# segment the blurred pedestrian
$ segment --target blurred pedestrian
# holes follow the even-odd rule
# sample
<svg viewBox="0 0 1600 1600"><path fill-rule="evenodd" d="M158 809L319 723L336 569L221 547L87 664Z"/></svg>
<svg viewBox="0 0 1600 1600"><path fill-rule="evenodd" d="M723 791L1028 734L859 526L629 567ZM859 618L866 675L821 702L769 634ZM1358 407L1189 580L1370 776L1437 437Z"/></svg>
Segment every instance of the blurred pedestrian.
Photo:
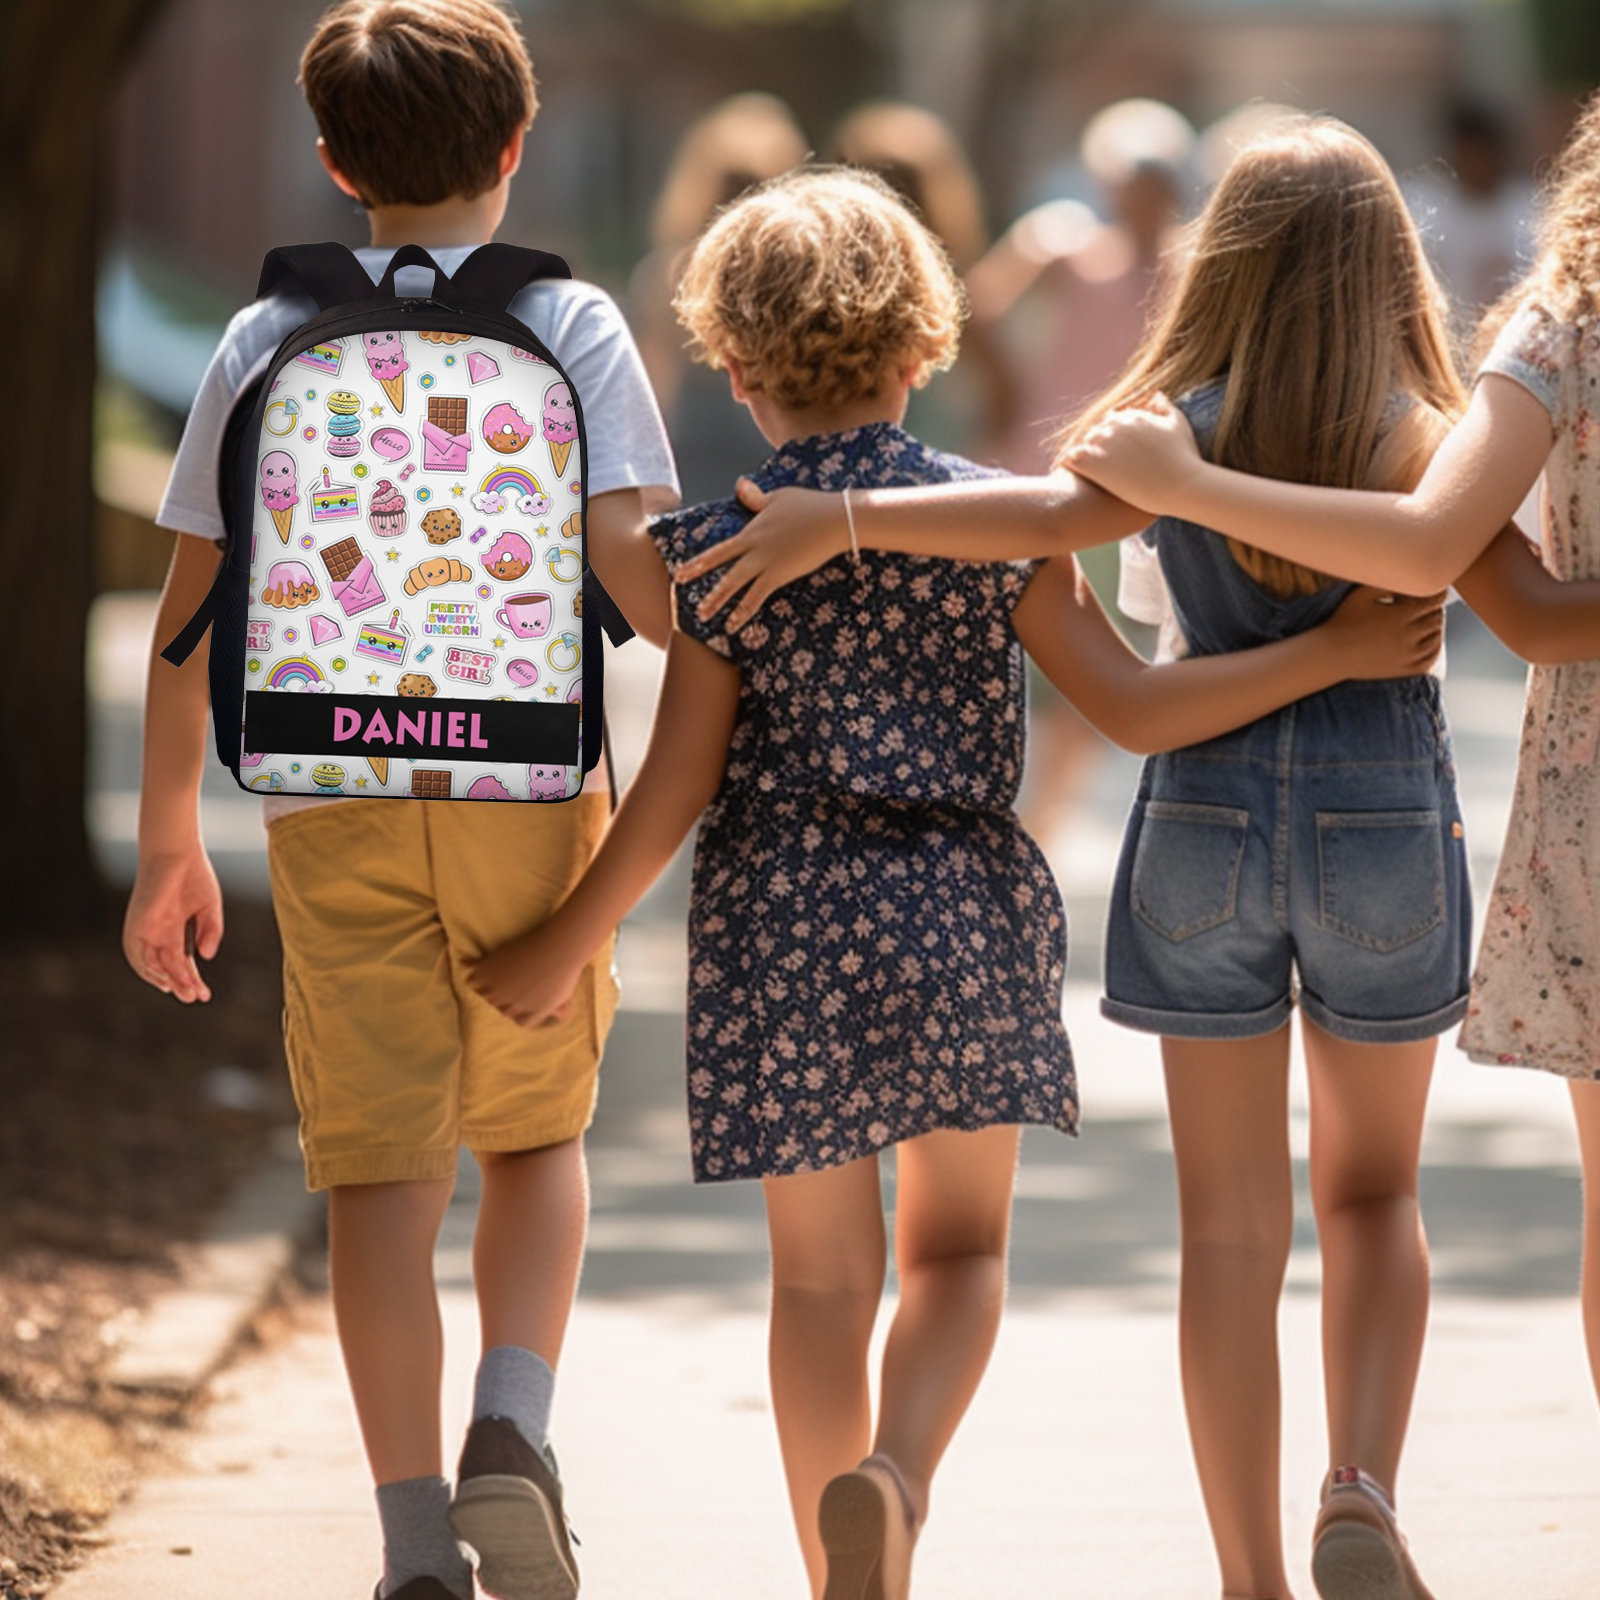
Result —
<svg viewBox="0 0 1600 1600"><path fill-rule="evenodd" d="M1417 174L1407 191L1431 260L1456 305L1458 329L1467 339L1485 309L1499 298L1530 264L1534 247L1534 193L1531 178L1517 166L1515 133L1507 118L1489 103L1465 98L1451 107L1446 120L1447 149L1445 159Z"/></svg>
<svg viewBox="0 0 1600 1600"><path fill-rule="evenodd" d="M538 919L581 870L607 824L605 777L599 773L565 806L275 797L266 801L267 847L285 967L285 1046L300 1114L308 1186L329 1191L331 1292L346 1369L373 1480L383 1541L381 1600L471 1600L475 1582L457 1534L477 1551L481 1588L502 1600L571 1600L578 1582L547 1432L555 1378L581 1262L588 1209L583 1133L592 1116L599 1056L617 1000L608 944L585 970L567 1025L532 1040L464 985L463 963ZM398 246L420 243L448 276L498 229L536 105L532 67L512 16L491 0L343 0L321 18L301 59L301 83L319 128L318 152L333 182L365 208L372 242L356 257L376 284ZM666 639L665 572L644 533L645 511L676 500L672 460L638 356L618 308L593 285L553 280L522 291L509 307L557 357L581 394L588 425L586 530L596 565L643 630ZM137 876L125 921L125 953L141 978L187 1002L211 998L194 960L212 958L222 937L222 899L196 823L208 701L205 658L197 653L181 668L150 662ZM256 301L230 323L192 409L157 521L180 532L156 624L155 646L172 637L211 587L225 536L217 476L225 426L283 339L316 312L297 288ZM432 1257L464 1144L483 1172L472 1262L484 1346L454 1494L442 1471L440 1326ZM303 1587L293 1556L241 1586ZM433 273L413 266L396 273L402 294L431 293ZM439 116L440 105L472 108L472 115Z"/></svg>
<svg viewBox="0 0 1600 1600"><path fill-rule="evenodd" d="M895 101L873 101L855 108L836 128L830 153L837 161L875 173L893 188L943 245L963 281L989 247L989 232L983 195L973 168L955 133L944 120L921 106ZM913 397L907 419L914 433L940 448L959 451L979 459L993 459L1015 423L1019 400L1017 376L989 327L969 322L955 366Z"/></svg>
<svg viewBox="0 0 1600 1600"><path fill-rule="evenodd" d="M1046 435L1118 376L1143 338L1152 301L1175 247L1190 188L1194 131L1180 113L1161 102L1139 98L1109 105L1089 120L1080 142L1081 161L1095 184L1105 219L1075 199L1048 202L1019 217L970 274L975 331L986 332L1017 368L1019 393L1013 422L999 443L999 460L1023 474L1046 470L1049 453ZM1033 728L1025 811L1031 828L1048 841L1065 828L1104 751L1103 742L1047 683L1036 681L1031 713ZM1114 585L1115 563L1108 552L1084 563L1108 601Z"/></svg>
<svg viewBox="0 0 1600 1600"><path fill-rule="evenodd" d="M774 94L751 92L730 96L697 120L679 142L651 220L652 249L633 270L627 296L629 317L667 426L686 500L696 502L723 491L736 475L757 465L765 453L765 443L744 409L733 402L719 377L689 360L671 302L689 249L718 211L752 186L801 165L807 157L807 142L789 107Z"/></svg>

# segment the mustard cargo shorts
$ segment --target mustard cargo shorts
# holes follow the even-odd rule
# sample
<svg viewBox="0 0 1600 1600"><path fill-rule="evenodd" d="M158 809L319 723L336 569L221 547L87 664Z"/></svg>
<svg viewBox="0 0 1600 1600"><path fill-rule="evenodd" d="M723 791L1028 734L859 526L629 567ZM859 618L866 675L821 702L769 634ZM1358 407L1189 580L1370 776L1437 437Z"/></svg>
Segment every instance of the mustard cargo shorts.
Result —
<svg viewBox="0 0 1600 1600"><path fill-rule="evenodd" d="M347 799L283 816L267 828L271 883L284 954L286 1053L299 1112L308 1188L453 1176L459 1145L487 1153L545 1147L578 1136L592 1117L600 1056L618 1000L610 940L584 971L567 1017L532 1032L510 1021L468 987L464 964L543 920L580 876L607 826L608 806L604 795L581 795L559 806Z"/></svg>

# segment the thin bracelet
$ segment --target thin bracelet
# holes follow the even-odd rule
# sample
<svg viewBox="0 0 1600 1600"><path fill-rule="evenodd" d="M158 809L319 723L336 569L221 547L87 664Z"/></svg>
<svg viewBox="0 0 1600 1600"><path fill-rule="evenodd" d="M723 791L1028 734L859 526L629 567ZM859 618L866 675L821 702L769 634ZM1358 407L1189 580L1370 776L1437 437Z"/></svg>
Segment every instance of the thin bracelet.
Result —
<svg viewBox="0 0 1600 1600"><path fill-rule="evenodd" d="M842 496L850 542L851 557L853 565L860 566L860 549L856 529L853 509L850 497L851 491L849 486L842 491Z"/></svg>

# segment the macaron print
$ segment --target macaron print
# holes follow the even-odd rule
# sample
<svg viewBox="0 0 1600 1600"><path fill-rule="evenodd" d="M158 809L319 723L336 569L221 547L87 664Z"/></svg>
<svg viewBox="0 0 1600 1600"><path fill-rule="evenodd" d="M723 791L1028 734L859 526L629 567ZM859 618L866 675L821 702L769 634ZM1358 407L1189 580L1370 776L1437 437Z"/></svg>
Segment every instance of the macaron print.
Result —
<svg viewBox="0 0 1600 1600"><path fill-rule="evenodd" d="M327 426L328 438L327 450L330 455L337 457L348 457L357 454L361 447L359 436L362 425L359 414L361 403L360 398L354 391L331 391L325 402L330 414Z"/></svg>

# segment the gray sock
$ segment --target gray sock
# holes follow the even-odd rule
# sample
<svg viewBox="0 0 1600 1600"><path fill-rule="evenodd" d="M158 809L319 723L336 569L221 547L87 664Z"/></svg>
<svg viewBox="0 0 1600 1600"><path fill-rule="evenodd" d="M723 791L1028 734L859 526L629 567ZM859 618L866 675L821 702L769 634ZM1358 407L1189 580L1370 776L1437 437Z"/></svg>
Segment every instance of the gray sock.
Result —
<svg viewBox="0 0 1600 1600"><path fill-rule="evenodd" d="M472 1570L446 1518L452 1493L450 1484L442 1477L424 1477L379 1485L375 1491L383 1541L384 1570L379 1593L386 1597L410 1580L423 1575L435 1577L464 1600L473 1600Z"/></svg>
<svg viewBox="0 0 1600 1600"><path fill-rule="evenodd" d="M472 1420L495 1415L511 1422L537 1450L547 1441L555 1378L552 1369L540 1356L525 1348L514 1346L497 1346L484 1353L476 1375Z"/></svg>

